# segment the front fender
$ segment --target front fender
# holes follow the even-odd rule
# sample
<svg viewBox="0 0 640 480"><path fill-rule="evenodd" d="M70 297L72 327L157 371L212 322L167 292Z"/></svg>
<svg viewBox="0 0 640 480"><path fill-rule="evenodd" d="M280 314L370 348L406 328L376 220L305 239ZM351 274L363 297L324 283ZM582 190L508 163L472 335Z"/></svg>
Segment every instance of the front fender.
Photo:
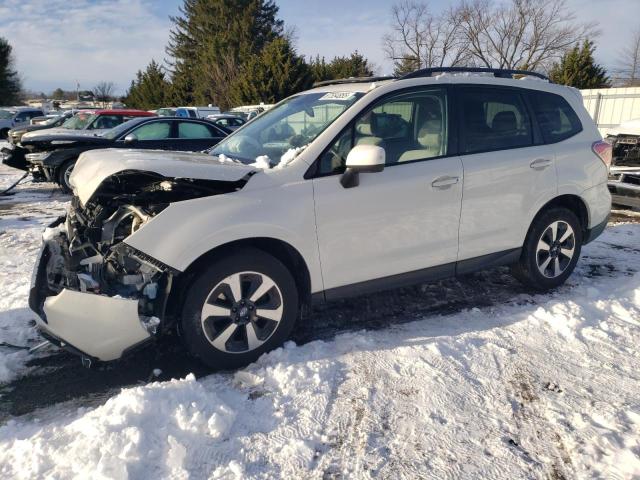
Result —
<svg viewBox="0 0 640 480"><path fill-rule="evenodd" d="M74 160L78 158L80 154L90 149L85 147L83 148L78 147L76 148L67 148L57 149L52 152L47 158L42 161L42 166L50 168L55 168L61 166L65 162L69 160Z"/></svg>
<svg viewBox="0 0 640 480"><path fill-rule="evenodd" d="M244 189L231 193L179 202L172 204L126 239L125 243L180 271L184 271L198 258L217 247L236 241L254 238L270 238L287 243L297 250L305 261L310 272L312 291L322 290L322 286L315 223L312 182L301 181L262 189Z"/></svg>

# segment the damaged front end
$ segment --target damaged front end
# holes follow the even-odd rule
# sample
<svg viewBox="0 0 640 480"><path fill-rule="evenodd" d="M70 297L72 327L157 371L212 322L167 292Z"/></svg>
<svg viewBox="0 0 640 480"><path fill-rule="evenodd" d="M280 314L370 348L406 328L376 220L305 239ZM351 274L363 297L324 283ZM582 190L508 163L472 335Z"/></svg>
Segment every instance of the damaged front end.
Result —
<svg viewBox="0 0 640 480"><path fill-rule="evenodd" d="M128 171L115 174L104 181L84 206L75 195L66 216L61 217L46 230L43 236L43 246L35 268L29 302L31 309L39 315L38 325L45 338L88 359L106 361L118 359L127 351L173 328L173 321L167 317L167 306L174 281L180 272L125 244L125 239L150 221L170 204L175 202L236 191L246 183L247 178L232 183L210 180L168 178L151 172Z"/></svg>

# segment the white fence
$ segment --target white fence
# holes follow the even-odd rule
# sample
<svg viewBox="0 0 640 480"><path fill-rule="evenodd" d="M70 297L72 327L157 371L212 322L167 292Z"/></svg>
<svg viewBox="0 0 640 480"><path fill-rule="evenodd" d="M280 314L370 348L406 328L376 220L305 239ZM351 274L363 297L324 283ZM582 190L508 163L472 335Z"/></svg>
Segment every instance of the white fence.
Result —
<svg viewBox="0 0 640 480"><path fill-rule="evenodd" d="M617 88L581 90L585 106L596 123L601 133L605 135L609 130L623 122L628 120L640 118L640 87L631 87L627 88Z"/></svg>

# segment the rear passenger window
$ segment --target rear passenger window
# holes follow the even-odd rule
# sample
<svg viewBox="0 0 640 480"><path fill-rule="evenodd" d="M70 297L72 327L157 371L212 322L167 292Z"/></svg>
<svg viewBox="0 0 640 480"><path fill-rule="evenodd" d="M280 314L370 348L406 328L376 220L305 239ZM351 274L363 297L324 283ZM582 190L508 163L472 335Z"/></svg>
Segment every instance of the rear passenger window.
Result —
<svg viewBox="0 0 640 480"><path fill-rule="evenodd" d="M561 96L549 93L540 92L532 93L532 102L535 115L545 143L555 143L566 139L582 131L582 125L577 115L565 99Z"/></svg>
<svg viewBox="0 0 640 480"><path fill-rule="evenodd" d="M178 127L179 134L179 138L195 139L206 138L210 138L213 136L211 131L206 125L194 123L179 122Z"/></svg>
<svg viewBox="0 0 640 480"><path fill-rule="evenodd" d="M531 146L533 142L531 122L521 95L517 92L506 90L489 90L468 88L461 91L462 141L461 152L466 153L473 153Z"/></svg>

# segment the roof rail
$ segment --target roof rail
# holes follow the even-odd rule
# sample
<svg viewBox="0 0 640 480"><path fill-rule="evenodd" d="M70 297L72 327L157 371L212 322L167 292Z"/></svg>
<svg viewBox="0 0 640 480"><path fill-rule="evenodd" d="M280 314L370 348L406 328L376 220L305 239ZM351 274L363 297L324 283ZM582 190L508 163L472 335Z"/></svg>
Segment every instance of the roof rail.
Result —
<svg viewBox="0 0 640 480"><path fill-rule="evenodd" d="M503 69L499 69L479 67L434 67L417 70L400 77L399 79L407 79L425 77L430 77L437 73L490 73L499 78L511 78L515 75L531 76L550 81L548 77L542 74L535 72L523 70Z"/></svg>
<svg viewBox="0 0 640 480"><path fill-rule="evenodd" d="M354 77L339 79L328 80L324 81L316 82L313 85L314 89L316 87L338 84L363 83L397 79L397 77L391 76L373 76L369 77Z"/></svg>

